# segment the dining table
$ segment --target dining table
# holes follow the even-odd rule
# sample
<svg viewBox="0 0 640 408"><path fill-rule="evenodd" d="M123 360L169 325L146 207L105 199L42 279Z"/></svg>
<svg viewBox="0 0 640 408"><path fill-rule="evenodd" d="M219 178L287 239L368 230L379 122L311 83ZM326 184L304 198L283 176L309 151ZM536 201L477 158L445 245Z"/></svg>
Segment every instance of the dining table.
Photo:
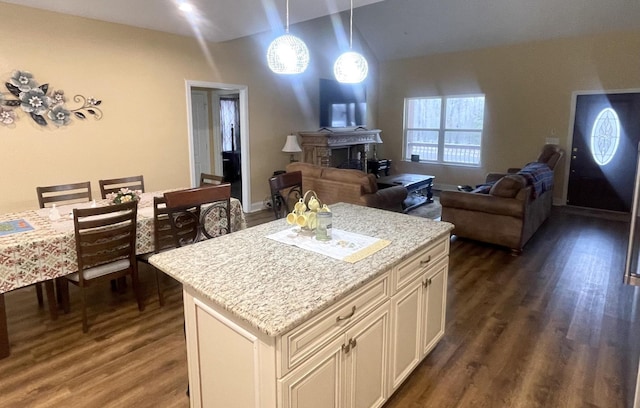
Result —
<svg viewBox="0 0 640 408"><path fill-rule="evenodd" d="M73 214L73 209L110 205L109 200L104 199L88 202L59 206L54 209L47 208L0 214L0 359L9 356L10 349L4 293L27 286L40 282L44 282L73 273L77 271L77 261ZM174 190L141 193L138 204L136 243L136 254L150 253L154 251L154 212L153 197L162 197L165 192ZM246 228L246 220L239 199L231 198L231 232ZM226 219L221 217L217 211L210 211L205 222L208 229L218 224L226 224Z"/></svg>

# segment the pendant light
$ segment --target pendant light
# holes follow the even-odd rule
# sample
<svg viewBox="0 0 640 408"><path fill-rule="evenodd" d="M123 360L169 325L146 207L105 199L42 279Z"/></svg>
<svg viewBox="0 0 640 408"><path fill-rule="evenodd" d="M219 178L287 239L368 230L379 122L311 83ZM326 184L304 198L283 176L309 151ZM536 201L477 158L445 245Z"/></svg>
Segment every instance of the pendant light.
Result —
<svg viewBox="0 0 640 408"><path fill-rule="evenodd" d="M289 34L289 0L286 0L286 33L273 40L269 46L267 52L267 62L269 67L274 73L281 74L299 74L305 71L309 63L309 52L305 43L299 38L293 35Z"/></svg>
<svg viewBox="0 0 640 408"><path fill-rule="evenodd" d="M350 21L349 44L349 51L346 52L339 56L334 65L334 73L336 80L342 83L360 83L367 77L368 71L368 62L362 54L352 51L353 12L353 0L350 1Z"/></svg>

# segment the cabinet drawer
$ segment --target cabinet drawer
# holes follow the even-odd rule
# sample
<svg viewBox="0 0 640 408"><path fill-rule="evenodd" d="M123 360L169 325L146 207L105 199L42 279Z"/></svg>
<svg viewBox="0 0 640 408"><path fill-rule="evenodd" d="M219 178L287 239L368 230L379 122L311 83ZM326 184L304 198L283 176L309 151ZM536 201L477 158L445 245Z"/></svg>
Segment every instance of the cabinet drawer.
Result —
<svg viewBox="0 0 640 408"><path fill-rule="evenodd" d="M385 273L327 310L282 336L280 345L281 361L280 378L311 355L340 332L345 330L362 317L389 298L390 294L389 279L389 273Z"/></svg>
<svg viewBox="0 0 640 408"><path fill-rule="evenodd" d="M449 248L449 237L448 236L420 251L398 265L394 270L393 274L394 292L399 290L409 283L417 276L423 273L440 259L448 254Z"/></svg>

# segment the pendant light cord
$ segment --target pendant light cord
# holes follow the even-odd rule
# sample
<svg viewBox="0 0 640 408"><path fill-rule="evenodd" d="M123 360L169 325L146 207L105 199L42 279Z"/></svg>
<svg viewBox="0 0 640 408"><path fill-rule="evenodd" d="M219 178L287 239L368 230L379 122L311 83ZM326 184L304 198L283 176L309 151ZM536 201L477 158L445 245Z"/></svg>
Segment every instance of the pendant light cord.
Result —
<svg viewBox="0 0 640 408"><path fill-rule="evenodd" d="M289 0L286 0L286 32L288 35L289 31Z"/></svg>
<svg viewBox="0 0 640 408"><path fill-rule="evenodd" d="M350 51L352 48L352 40L353 22L353 0L351 0L350 5Z"/></svg>

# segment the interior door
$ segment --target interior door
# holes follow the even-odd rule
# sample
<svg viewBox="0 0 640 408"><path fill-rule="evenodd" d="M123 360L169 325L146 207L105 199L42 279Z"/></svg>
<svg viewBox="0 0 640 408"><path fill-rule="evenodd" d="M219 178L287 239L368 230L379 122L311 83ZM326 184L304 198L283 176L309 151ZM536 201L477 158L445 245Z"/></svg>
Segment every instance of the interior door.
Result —
<svg viewBox="0 0 640 408"><path fill-rule="evenodd" d="M207 93L202 91L192 91L191 97L192 99L192 112L193 134L194 141L193 145L194 151L194 174L193 180L198 181L200 177L200 173L204 173L211 174L210 128L207 97Z"/></svg>
<svg viewBox="0 0 640 408"><path fill-rule="evenodd" d="M619 93L614 94L578 95L576 101L575 118L568 189L567 204L577 206L624 212L629 212L631 208L637 155L637 148L640 132L640 93Z"/></svg>

